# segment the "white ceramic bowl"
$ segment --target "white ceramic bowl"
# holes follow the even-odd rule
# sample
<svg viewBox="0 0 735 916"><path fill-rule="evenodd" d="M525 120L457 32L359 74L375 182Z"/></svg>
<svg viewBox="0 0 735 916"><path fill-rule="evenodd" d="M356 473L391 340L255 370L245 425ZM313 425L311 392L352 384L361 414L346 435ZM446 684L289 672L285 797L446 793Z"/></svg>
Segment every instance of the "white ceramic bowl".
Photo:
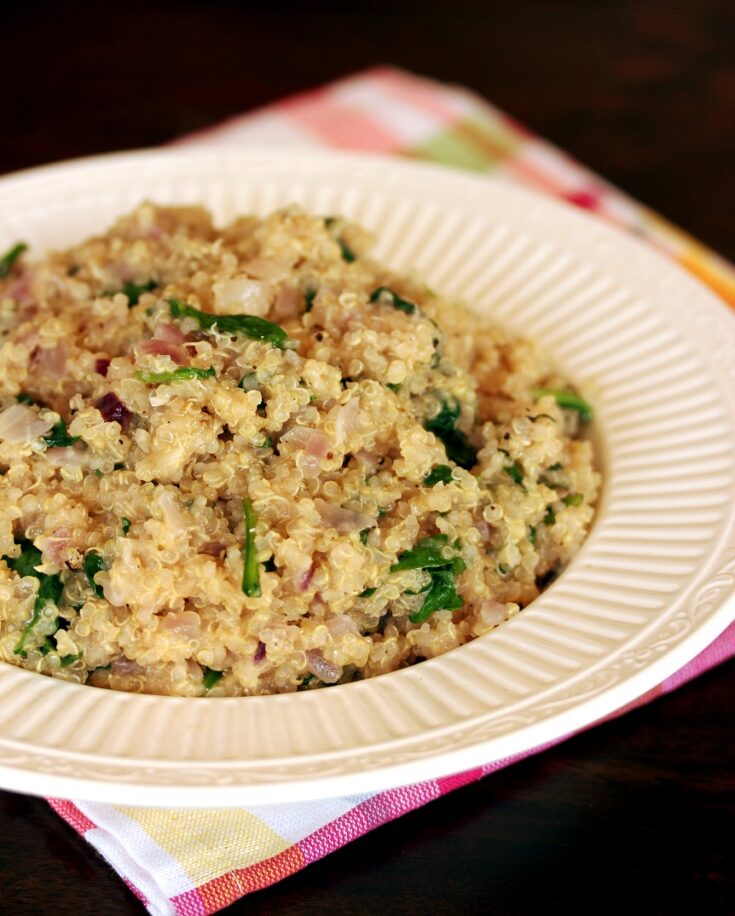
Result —
<svg viewBox="0 0 735 916"><path fill-rule="evenodd" d="M203 202L221 222L243 212L262 213L294 201L315 212L346 214L377 233L377 256L399 270L416 268L434 288L463 300L511 330L539 340L562 370L591 394L596 410L595 433L605 484L593 531L575 561L539 599L500 629L433 661L375 679L315 692L244 699L187 699L132 695L72 685L0 664L0 785L20 791L134 804L217 806L295 800L372 790L447 774L514 754L585 726L650 689L702 650L733 619L735 583L735 322L722 304L692 278L643 245L569 208L491 180L436 167L337 153L256 150L248 152L146 152L105 157L39 169L0 180L0 249L18 239L28 240L38 255L48 246L64 247L107 226L114 218L146 198L163 203Z"/></svg>

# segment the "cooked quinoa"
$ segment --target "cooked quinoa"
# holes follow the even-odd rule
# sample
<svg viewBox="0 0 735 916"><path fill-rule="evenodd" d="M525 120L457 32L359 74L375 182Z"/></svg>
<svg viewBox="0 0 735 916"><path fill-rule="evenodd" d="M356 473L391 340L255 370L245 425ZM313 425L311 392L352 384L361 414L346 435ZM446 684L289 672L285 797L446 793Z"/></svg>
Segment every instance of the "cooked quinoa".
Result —
<svg viewBox="0 0 735 916"><path fill-rule="evenodd" d="M532 342L509 337L457 304L447 302L413 276L397 276L369 258L370 236L356 225L291 208L260 219L245 216L220 232L201 208L165 208L147 204L120 220L108 233L34 263L19 245L0 258L0 660L69 681L130 691L188 696L265 694L317 688L382 674L442 654L494 629L533 600L573 557L589 530L599 485L590 443L580 435L591 410Z"/></svg>

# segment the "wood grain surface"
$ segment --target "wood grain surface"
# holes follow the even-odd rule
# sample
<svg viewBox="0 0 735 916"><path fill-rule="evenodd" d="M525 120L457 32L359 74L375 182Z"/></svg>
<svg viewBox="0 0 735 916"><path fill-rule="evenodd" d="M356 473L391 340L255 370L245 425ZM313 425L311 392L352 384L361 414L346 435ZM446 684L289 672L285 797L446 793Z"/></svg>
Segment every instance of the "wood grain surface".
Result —
<svg viewBox="0 0 735 916"><path fill-rule="evenodd" d="M75 156L158 144L187 131L377 63L389 63L472 88L733 260L735 256L735 7L731 0L487 2L277 2L256 4L175 2L72 3L24 3L3 10L1 172ZM300 873L231 907L227 914L530 914L735 914L735 714L735 665L730 662L677 692L438 801L363 838ZM65 916L142 914L143 908L89 847L38 799L0 792L0 913Z"/></svg>

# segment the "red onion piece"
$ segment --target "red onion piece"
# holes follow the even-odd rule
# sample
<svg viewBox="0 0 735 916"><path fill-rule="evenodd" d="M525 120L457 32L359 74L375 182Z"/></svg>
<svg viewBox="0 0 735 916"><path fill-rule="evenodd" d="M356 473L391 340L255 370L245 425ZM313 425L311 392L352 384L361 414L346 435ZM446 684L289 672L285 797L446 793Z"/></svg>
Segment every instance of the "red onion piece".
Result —
<svg viewBox="0 0 735 916"><path fill-rule="evenodd" d="M307 570L299 575L297 581L297 585L300 591L306 591L314 576L315 568L314 564L312 563Z"/></svg>
<svg viewBox="0 0 735 916"><path fill-rule="evenodd" d="M376 521L374 517L365 513L339 507L320 499L315 499L315 506L326 526L336 529L340 533L348 533L376 526Z"/></svg>
<svg viewBox="0 0 735 916"><path fill-rule="evenodd" d="M335 411L335 434L337 443L341 444L347 436L356 431L359 426L359 401L357 397L352 397L347 403Z"/></svg>
<svg viewBox="0 0 735 916"><path fill-rule="evenodd" d="M185 342L187 338L185 333L176 325L168 323L163 323L156 327L153 335L154 339L161 340L171 344L181 344Z"/></svg>
<svg viewBox="0 0 735 916"><path fill-rule="evenodd" d="M354 453L354 456L361 466L371 473L376 471L380 462L380 456L376 454L363 449L362 449Z"/></svg>
<svg viewBox="0 0 735 916"><path fill-rule="evenodd" d="M89 457L87 453L77 448L63 447L51 447L46 450L45 456L50 464L57 467L74 468L82 467L87 461Z"/></svg>
<svg viewBox="0 0 735 916"><path fill-rule="evenodd" d="M304 303L304 297L298 289L291 287L283 287L278 293L271 309L268 319L279 323L285 319L293 317L303 311Z"/></svg>
<svg viewBox="0 0 735 916"><path fill-rule="evenodd" d="M188 359L187 354L180 345L163 340L155 338L140 341L138 348L141 353L147 355L155 355L168 356L175 362L180 365L186 363Z"/></svg>
<svg viewBox="0 0 735 916"><path fill-rule="evenodd" d="M325 458L329 453L332 444L330 438L325 434L319 431L315 431L306 441L305 446L305 450L308 455L321 459Z"/></svg>
<svg viewBox="0 0 735 916"><path fill-rule="evenodd" d="M187 639L193 639L198 637L200 633L201 620L198 613L191 611L185 611L183 612L170 612L159 618L161 626Z"/></svg>
<svg viewBox="0 0 735 916"><path fill-rule="evenodd" d="M474 526L484 540L488 541L494 533L494 530L485 520L481 519L474 523Z"/></svg>
<svg viewBox="0 0 735 916"><path fill-rule="evenodd" d="M505 604L491 599L484 599L479 606L479 616L486 625L497 626L505 621L506 617L506 609Z"/></svg>
<svg viewBox="0 0 735 916"><path fill-rule="evenodd" d="M220 557L225 548L225 544L221 542L206 542L199 550L200 553L212 556L216 558Z"/></svg>
<svg viewBox="0 0 735 916"><path fill-rule="evenodd" d="M34 301L34 297L32 285L33 276L32 273L24 273L6 287L4 295L14 300L21 306L28 305Z"/></svg>
<svg viewBox="0 0 735 916"><path fill-rule="evenodd" d="M140 675L144 673L146 669L139 665L136 661L129 659L124 655L111 662L111 674L119 676Z"/></svg>
<svg viewBox="0 0 735 916"><path fill-rule="evenodd" d="M68 351L66 343L62 341L52 348L37 347L32 351L31 362L37 369L40 373L54 378L62 376L66 366Z"/></svg>
<svg viewBox="0 0 735 916"><path fill-rule="evenodd" d="M95 405L102 415L106 422L118 422L124 428L130 421L132 414L114 392L110 392L99 398Z"/></svg>
<svg viewBox="0 0 735 916"><path fill-rule="evenodd" d="M321 681L327 684L334 684L338 682L342 675L342 668L326 660L323 655L321 649L311 649L306 651L307 663L307 670Z"/></svg>
<svg viewBox="0 0 735 916"><path fill-rule="evenodd" d="M358 625L352 618L347 615L338 615L325 621L325 624L333 638L337 638L348 633L358 633L359 629Z"/></svg>
<svg viewBox="0 0 735 916"><path fill-rule="evenodd" d="M291 264L287 261L272 257L261 257L250 260L242 266L248 276L260 280L271 280L276 281L284 279L289 275L291 268Z"/></svg>
<svg viewBox="0 0 735 916"><path fill-rule="evenodd" d="M279 441L279 445L288 445L295 449L301 449L311 456L323 459L328 453L332 444L331 439L322 431L309 427L295 426L282 435Z"/></svg>
<svg viewBox="0 0 735 916"><path fill-rule="evenodd" d="M54 425L53 421L39 418L38 414L28 406L23 404L13 404L0 414L0 438L12 443L21 443L30 441L49 432Z"/></svg>
<svg viewBox="0 0 735 916"><path fill-rule="evenodd" d="M58 566L62 566L66 562L68 549L71 544L71 530L67 527L61 527L53 531L50 535L42 536L37 539L36 546Z"/></svg>

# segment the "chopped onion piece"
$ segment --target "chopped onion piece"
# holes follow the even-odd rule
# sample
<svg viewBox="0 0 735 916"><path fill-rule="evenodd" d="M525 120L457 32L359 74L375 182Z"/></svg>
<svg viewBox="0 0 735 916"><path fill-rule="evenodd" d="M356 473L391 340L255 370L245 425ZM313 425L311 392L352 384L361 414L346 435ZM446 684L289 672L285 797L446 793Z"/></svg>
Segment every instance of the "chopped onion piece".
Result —
<svg viewBox="0 0 735 916"><path fill-rule="evenodd" d="M13 404L0 414L0 438L12 443L22 443L31 441L50 432L55 422L51 419L41 419L36 412L26 405L22 404Z"/></svg>
<svg viewBox="0 0 735 916"><path fill-rule="evenodd" d="M329 684L336 684L342 676L342 668L326 660L323 655L321 650L317 649L311 649L306 651L307 663L307 670L324 683Z"/></svg>

